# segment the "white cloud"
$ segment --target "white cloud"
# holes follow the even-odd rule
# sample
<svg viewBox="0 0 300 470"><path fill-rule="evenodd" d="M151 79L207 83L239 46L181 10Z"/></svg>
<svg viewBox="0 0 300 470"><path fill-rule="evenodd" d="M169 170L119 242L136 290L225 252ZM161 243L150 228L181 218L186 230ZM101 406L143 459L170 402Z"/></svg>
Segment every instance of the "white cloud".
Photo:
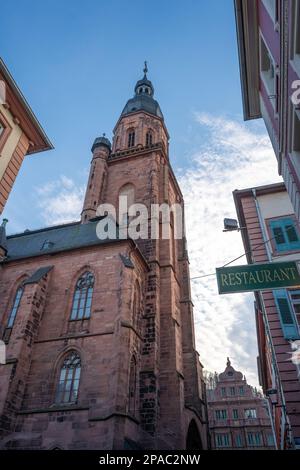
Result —
<svg viewBox="0 0 300 470"><path fill-rule="evenodd" d="M191 273L192 277L213 273L216 267L221 266L244 252L240 234L236 233L223 233L223 217L236 217L232 193L233 189L241 189L279 181L276 160L267 135L259 122L247 124L221 117L201 113L196 115L197 122L208 131L208 138L198 153L192 156L191 167L186 171L180 171L179 180L184 196L186 205L186 221ZM220 372L224 370L227 356L231 357L233 366L245 373L250 383L258 385L256 364L257 348L252 294L218 295L215 275L192 281L192 290L195 307L196 339L202 362L208 370ZM237 264L245 264L247 259L241 258Z"/></svg>
<svg viewBox="0 0 300 470"><path fill-rule="evenodd" d="M42 211L42 218L47 225L52 225L70 222L79 219L82 207L85 189L85 186L76 186L73 180L62 174L58 179L47 183L46 185L36 188L39 200L38 204Z"/></svg>

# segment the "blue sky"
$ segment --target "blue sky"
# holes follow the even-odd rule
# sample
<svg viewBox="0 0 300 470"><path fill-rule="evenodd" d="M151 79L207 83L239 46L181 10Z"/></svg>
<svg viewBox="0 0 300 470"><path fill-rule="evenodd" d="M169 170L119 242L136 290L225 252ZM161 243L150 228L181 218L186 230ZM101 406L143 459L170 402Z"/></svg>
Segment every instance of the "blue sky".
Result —
<svg viewBox="0 0 300 470"><path fill-rule="evenodd" d="M19 1L4 3L1 8L0 53L55 147L53 151L26 157L4 214L9 219L8 230L14 232L78 218L91 158L90 148L95 137L105 132L111 139L113 128L127 100L132 96L135 83L142 75L143 62L147 58L149 69L148 75L155 87L155 97L160 103L170 135L170 158L183 189L187 205L191 270L193 275L203 274L244 251L239 237L227 239L222 232L222 217L235 215L230 191L246 186L270 183L277 179L275 160L263 126L258 122L243 124L233 0L197 1L162 0L158 1L130 0L42 1ZM242 368L256 384L255 331L250 295L219 297L216 293L215 279L194 282L197 344L204 363L212 370L223 370L227 354L234 358L233 365ZM220 332L214 332L216 322L220 325ZM205 231L198 220L206 221Z"/></svg>
<svg viewBox="0 0 300 470"><path fill-rule="evenodd" d="M194 111L203 110L209 112L241 114L241 106L233 8L233 0L221 0L213 2L189 0L185 1L104 0L68 1L19 1L13 3L4 2L1 15L5 20L1 25L1 54L54 145L54 151L28 158L13 193L10 206L16 201L23 189L32 186L34 181L40 184L57 175L58 169L62 174L72 175L79 184L80 178L76 171L89 164L91 143L96 136L105 132L110 137L114 126L127 99L132 96L135 83L142 75L143 61L147 58L149 65L149 77L155 86L155 96L160 102L171 137L170 144L172 162L175 166L186 167L189 163L188 155L197 147L202 138L202 131L194 133L191 117ZM30 215L30 227L40 223L34 209L34 204L30 204L31 211L26 210L26 216Z"/></svg>

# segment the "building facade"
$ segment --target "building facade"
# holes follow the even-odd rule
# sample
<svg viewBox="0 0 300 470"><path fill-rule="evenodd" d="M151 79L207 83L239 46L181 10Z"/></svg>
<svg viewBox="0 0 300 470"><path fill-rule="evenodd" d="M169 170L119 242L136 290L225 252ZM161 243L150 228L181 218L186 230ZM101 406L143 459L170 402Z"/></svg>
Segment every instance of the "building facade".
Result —
<svg viewBox="0 0 300 470"><path fill-rule="evenodd" d="M210 436L212 449L246 449L250 450L261 449L274 449L274 441L268 409L266 401L257 391L247 384L246 379L241 372L235 370L228 359L225 371L217 376L217 380L213 387L208 386L207 395Z"/></svg>
<svg viewBox="0 0 300 470"><path fill-rule="evenodd" d="M263 117L276 155L279 174L283 177L296 216L300 221L300 168L299 164L300 144L300 0L235 0L235 7L242 90L244 113L245 120Z"/></svg>
<svg viewBox="0 0 300 470"><path fill-rule="evenodd" d="M259 378L264 392L268 397L270 412L276 436L276 445L278 449L300 448L300 367L292 361L292 353L300 344L300 314L299 304L300 292L298 287L292 289L278 289L271 291L255 292L255 312L259 355L258 360ZM279 183L262 187L234 191L234 197L243 241L248 263L259 263L296 260L300 260L300 232L299 225L284 184Z"/></svg>
<svg viewBox="0 0 300 470"><path fill-rule="evenodd" d="M3 210L25 156L38 152L53 149L52 145L22 94L1 58L0 59L0 215Z"/></svg>
<svg viewBox="0 0 300 470"><path fill-rule="evenodd" d="M1 334L6 344L6 364L0 365L0 431L2 448L51 449L199 449L207 447L206 397L201 364L195 346L192 302L190 292L189 266L185 238L176 239L174 235L175 218L171 215L167 223L171 236L133 240L119 235L125 221L120 218L116 236L100 240L96 233L104 219L96 209L102 202L118 208L121 196L126 196L129 204L138 203L148 207L155 203L171 205L176 202L183 208L183 198L170 164L168 150L168 134L158 102L153 97L154 89L144 70L144 78L136 83L134 97L127 102L116 125L112 145L104 135L96 139L92 148L91 168L81 217L82 221L6 237L4 225L1 229L2 260L0 264L0 314ZM140 223L148 228L148 218ZM129 210L126 219L131 217Z"/></svg>

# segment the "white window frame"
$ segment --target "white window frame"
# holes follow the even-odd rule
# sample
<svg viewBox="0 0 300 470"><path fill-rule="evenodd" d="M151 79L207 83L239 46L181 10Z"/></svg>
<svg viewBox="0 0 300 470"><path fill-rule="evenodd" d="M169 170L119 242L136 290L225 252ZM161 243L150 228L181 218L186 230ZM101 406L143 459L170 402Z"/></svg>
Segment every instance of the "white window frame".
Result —
<svg viewBox="0 0 300 470"><path fill-rule="evenodd" d="M296 118L299 122L299 128L300 126L300 106L295 106L290 99L290 124L289 149L292 156L295 157L294 160L297 163L300 158L300 143L299 145L299 149L295 149L295 137ZM297 172L300 171L300 164L298 164L297 168Z"/></svg>
<svg viewBox="0 0 300 470"><path fill-rule="evenodd" d="M300 313L297 313L295 310L294 305L299 304L300 304L300 299L293 299L292 295L294 294L292 293L300 293L300 289L288 289L287 291L290 301L291 306L292 308L296 323L298 327L299 335L300 333L300 321L297 319L300 318Z"/></svg>
<svg viewBox="0 0 300 470"><path fill-rule="evenodd" d="M264 5L270 16L273 21L275 30L278 30L279 25L278 20L279 20L278 1L276 0L262 0Z"/></svg>
<svg viewBox="0 0 300 470"><path fill-rule="evenodd" d="M280 106L279 105L277 110L277 94L279 90L277 90L276 82L278 77L279 83L280 84L279 68L278 68L270 50L267 45L267 44L261 32L260 34L259 49L259 59L260 77L264 84L267 91L268 97L271 103L274 110L274 114L277 118ZM264 70L264 58L263 54L267 53L271 66L269 70ZM272 69L273 69L273 77L270 77ZM265 51L262 49L265 48Z"/></svg>
<svg viewBox="0 0 300 470"><path fill-rule="evenodd" d="M291 8L293 23L292 27L291 40L291 61L294 68L300 76L300 20L299 15L300 17L300 0L293 0L292 8ZM298 40L298 46L296 45Z"/></svg>
<svg viewBox="0 0 300 470"><path fill-rule="evenodd" d="M257 419L257 412L255 408L250 408L252 409L245 409L244 414L245 412L245 419Z"/></svg>

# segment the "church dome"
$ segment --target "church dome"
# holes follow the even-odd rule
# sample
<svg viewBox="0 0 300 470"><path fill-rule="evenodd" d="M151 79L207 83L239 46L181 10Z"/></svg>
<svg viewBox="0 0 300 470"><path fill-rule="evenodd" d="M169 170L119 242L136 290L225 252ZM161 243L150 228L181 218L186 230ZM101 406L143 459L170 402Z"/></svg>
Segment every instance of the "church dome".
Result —
<svg viewBox="0 0 300 470"><path fill-rule="evenodd" d="M104 146L108 148L110 152L111 148L111 143L108 138L105 137L105 134L102 135L104 136L98 137L94 140L94 142L91 151L94 152L95 148L102 146Z"/></svg>
<svg viewBox="0 0 300 470"><path fill-rule="evenodd" d="M138 111L144 111L163 119L163 115L159 105L157 101L153 99L154 92L154 88L151 81L147 77L148 67L147 69L147 64L145 61L144 73L144 77L140 80L138 80L135 86L135 96L131 99L128 100L122 112L122 116Z"/></svg>

